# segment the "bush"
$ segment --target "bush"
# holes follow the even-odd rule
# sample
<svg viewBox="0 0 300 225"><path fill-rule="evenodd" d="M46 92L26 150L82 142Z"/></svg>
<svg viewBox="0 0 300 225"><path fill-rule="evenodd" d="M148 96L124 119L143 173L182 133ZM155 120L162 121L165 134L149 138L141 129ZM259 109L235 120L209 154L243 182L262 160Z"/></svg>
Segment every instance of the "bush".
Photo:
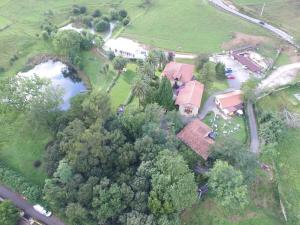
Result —
<svg viewBox="0 0 300 225"><path fill-rule="evenodd" d="M78 14L82 14L86 13L87 9L85 6L83 6L73 5L73 9L72 10L73 14L78 15Z"/></svg>
<svg viewBox="0 0 300 225"><path fill-rule="evenodd" d="M110 26L110 24L106 21L102 20L98 22L95 26L95 28L97 32L104 32L108 30L109 30Z"/></svg>
<svg viewBox="0 0 300 225"><path fill-rule="evenodd" d="M44 30L43 32L42 30L42 36L43 40L49 40L50 36L48 32Z"/></svg>
<svg viewBox="0 0 300 225"><path fill-rule="evenodd" d="M100 10L98 9L94 11L92 15L94 17L101 17L102 14Z"/></svg>
<svg viewBox="0 0 300 225"><path fill-rule="evenodd" d="M4 73L5 72L5 68L4 67L0 67L0 73Z"/></svg>
<svg viewBox="0 0 300 225"><path fill-rule="evenodd" d="M82 19L82 21L86 26L91 28L93 24L93 17L89 16L84 16Z"/></svg>
<svg viewBox="0 0 300 225"><path fill-rule="evenodd" d="M107 55L108 55L109 60L112 60L116 57L114 52L112 51L108 51Z"/></svg>
<svg viewBox="0 0 300 225"><path fill-rule="evenodd" d="M109 22L110 22L110 18L108 16L104 16L103 15L102 20Z"/></svg>
<svg viewBox="0 0 300 225"><path fill-rule="evenodd" d="M85 6L81 6L79 9L81 14L82 14L86 13L87 9Z"/></svg>
<svg viewBox="0 0 300 225"><path fill-rule="evenodd" d="M124 10L120 10L119 12L119 16L122 18L126 18L128 14L126 10L122 9Z"/></svg>
<svg viewBox="0 0 300 225"><path fill-rule="evenodd" d="M119 20L119 13L114 9L113 8L110 12L110 19L113 20Z"/></svg>
<svg viewBox="0 0 300 225"><path fill-rule="evenodd" d="M122 22L124 26L126 26L130 23L130 19L127 17L128 18L124 18Z"/></svg>
<svg viewBox="0 0 300 225"><path fill-rule="evenodd" d="M11 188L15 191L25 196L28 200L32 202L36 202L40 201L42 195L42 191L38 186L33 184L29 182L22 176L16 172L8 168L1 163L0 164L0 183L5 185Z"/></svg>
<svg viewBox="0 0 300 225"><path fill-rule="evenodd" d="M35 168L39 168L41 165L43 163L39 160L35 160L33 164Z"/></svg>

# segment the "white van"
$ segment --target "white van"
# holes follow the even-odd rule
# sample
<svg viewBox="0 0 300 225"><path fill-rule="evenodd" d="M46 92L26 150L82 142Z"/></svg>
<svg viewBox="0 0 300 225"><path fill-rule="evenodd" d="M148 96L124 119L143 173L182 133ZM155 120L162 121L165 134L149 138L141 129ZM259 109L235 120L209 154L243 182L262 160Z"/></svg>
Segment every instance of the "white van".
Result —
<svg viewBox="0 0 300 225"><path fill-rule="evenodd" d="M35 210L41 214L47 217L49 217L53 214L49 211L45 210L42 206L37 204L38 205L35 205L33 206L34 210Z"/></svg>

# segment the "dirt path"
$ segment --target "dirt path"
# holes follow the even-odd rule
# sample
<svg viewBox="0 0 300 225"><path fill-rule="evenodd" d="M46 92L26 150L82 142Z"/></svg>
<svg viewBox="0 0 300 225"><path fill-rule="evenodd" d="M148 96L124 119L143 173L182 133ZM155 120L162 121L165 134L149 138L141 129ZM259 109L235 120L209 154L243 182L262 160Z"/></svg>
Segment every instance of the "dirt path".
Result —
<svg viewBox="0 0 300 225"><path fill-rule="evenodd" d="M288 84L292 82L299 76L300 68L300 62L298 63L291 64L285 65L280 67L276 70L270 75L265 79L262 81L258 87L258 92L260 92L263 90L267 90L277 88Z"/></svg>

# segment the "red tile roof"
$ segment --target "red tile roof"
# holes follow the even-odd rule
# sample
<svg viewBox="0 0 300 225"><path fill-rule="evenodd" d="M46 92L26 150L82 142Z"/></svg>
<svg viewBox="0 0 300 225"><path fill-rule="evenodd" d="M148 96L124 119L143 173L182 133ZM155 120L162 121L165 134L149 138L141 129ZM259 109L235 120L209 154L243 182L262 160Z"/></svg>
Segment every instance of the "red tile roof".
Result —
<svg viewBox="0 0 300 225"><path fill-rule="evenodd" d="M220 108L222 109L226 109L235 108L235 107L240 105L243 104L242 96L242 92L238 90L236 91L230 92L225 94L217 95L216 98L217 101L220 102ZM230 111L232 111L231 109Z"/></svg>
<svg viewBox="0 0 300 225"><path fill-rule="evenodd" d="M237 53L233 53L233 55L234 59L238 61L245 66L252 72L255 73L260 73L262 70L262 68L256 64L249 58L245 56L242 54Z"/></svg>
<svg viewBox="0 0 300 225"><path fill-rule="evenodd" d="M208 134L212 132L213 130L205 124L198 119L195 119L195 120L191 122L180 131L177 135L178 138L187 145L198 154L205 160L207 160L208 156L209 156L210 152L209 150L211 145L214 144L214 140L209 137L208 138Z"/></svg>
<svg viewBox="0 0 300 225"><path fill-rule="evenodd" d="M200 107L203 93L204 89L204 85L201 83L195 80L194 80L185 84L185 86L181 89L180 90L178 96L177 95L175 104L178 105L183 105L187 104L192 105L198 108Z"/></svg>
<svg viewBox="0 0 300 225"><path fill-rule="evenodd" d="M180 81L184 83L191 81L193 77L194 69L195 71L195 66L190 64L186 64L174 62L171 62L167 64L163 72L162 71L162 75L167 76L170 80L174 80L178 79Z"/></svg>

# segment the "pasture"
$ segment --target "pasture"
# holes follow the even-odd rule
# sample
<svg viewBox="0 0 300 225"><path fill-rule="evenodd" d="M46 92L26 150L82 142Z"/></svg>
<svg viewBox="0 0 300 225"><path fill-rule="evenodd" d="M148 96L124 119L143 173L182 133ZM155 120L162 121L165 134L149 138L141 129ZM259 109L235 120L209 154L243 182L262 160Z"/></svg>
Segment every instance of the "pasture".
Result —
<svg viewBox="0 0 300 225"><path fill-rule="evenodd" d="M243 8L243 10L252 14L255 16L259 17L264 3L266 3L264 10L263 16L261 18L268 21L273 24L279 26L285 30L292 33L299 42L300 40L300 32L299 28L300 18L300 2L297 0L263 0L265 1L257 0L230 0L237 5Z"/></svg>
<svg viewBox="0 0 300 225"><path fill-rule="evenodd" d="M287 128L282 132L284 132L283 137L279 140L279 144L277 148L280 154L276 160L277 170L277 180L280 190L282 198L286 208L288 217L292 215L296 216L299 214L300 206L300 180L299 169L300 151L299 147L300 143L300 130L298 129ZM291 111L300 113L300 103L293 95L300 92L299 87L295 87L277 93L263 99L259 101L258 106L261 109L268 111L278 112L285 107Z"/></svg>

